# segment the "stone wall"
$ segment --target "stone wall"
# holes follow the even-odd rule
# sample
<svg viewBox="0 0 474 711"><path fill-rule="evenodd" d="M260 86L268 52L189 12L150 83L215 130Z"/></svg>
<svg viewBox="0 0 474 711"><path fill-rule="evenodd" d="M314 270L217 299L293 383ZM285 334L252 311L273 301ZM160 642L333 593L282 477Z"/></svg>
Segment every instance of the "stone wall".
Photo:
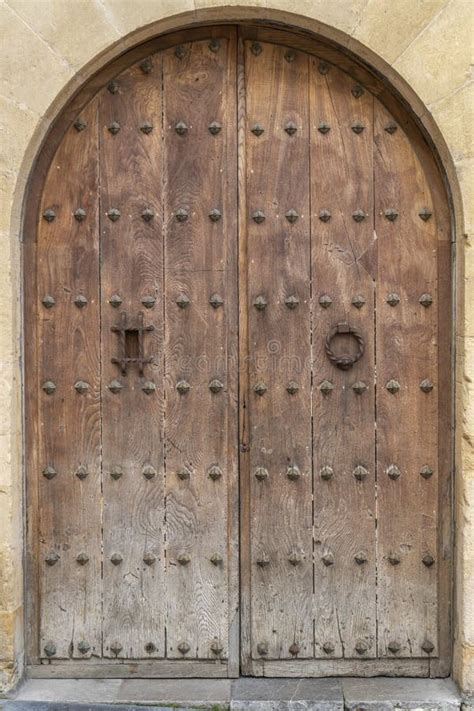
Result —
<svg viewBox="0 0 474 711"><path fill-rule="evenodd" d="M163 31L201 20L277 19L310 29L339 42L377 67L402 93L430 132L444 165L453 196L457 241L457 291L456 344L457 348L456 503L456 609L454 670L456 679L466 691L474 691L474 409L474 196L473 91L470 73L474 5L472 0L251 0L230 0L227 4L213 0L0 0L0 31L4 37L0 59L0 341L0 690L10 688L21 674L23 659L23 594L22 561L23 554L21 370L21 253L20 244L22 201L25 187L34 159L49 125L72 93L99 67L132 45Z"/></svg>

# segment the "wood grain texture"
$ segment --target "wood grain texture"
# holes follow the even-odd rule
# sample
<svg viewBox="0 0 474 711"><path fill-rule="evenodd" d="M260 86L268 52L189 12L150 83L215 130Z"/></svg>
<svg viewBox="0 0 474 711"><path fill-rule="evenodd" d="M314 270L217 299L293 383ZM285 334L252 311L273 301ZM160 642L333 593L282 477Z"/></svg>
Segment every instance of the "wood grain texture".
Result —
<svg viewBox="0 0 474 711"><path fill-rule="evenodd" d="M310 282L308 114L308 57L298 52L288 60L287 47L245 42L247 123L246 132L247 205L249 370L250 518L251 602L252 612L252 657L270 659L311 657L313 652L312 595L312 511L310 373ZM265 220L257 223L253 217L258 210L264 212ZM285 302L290 297L299 301L290 309ZM263 395L255 391L260 384L267 388ZM296 211L296 221L289 222L290 211ZM263 481L258 478L262 468L268 475ZM259 309L258 299L264 299L267 306ZM264 129L260 136L254 134L258 125ZM296 472L297 479L288 478L288 471ZM296 126L296 132L288 134L290 124ZM298 391L289 393L292 383Z"/></svg>
<svg viewBox="0 0 474 711"><path fill-rule="evenodd" d="M366 90L361 96L354 96L354 80L333 66L321 74L319 61L311 58L311 174L313 309L313 429L315 557L315 632L317 657L372 657L376 655L375 462L375 442L374 286L376 262L376 246L373 229L373 170L372 166L373 98ZM347 323L358 330L364 340L364 355L350 370L341 370L328 359L325 350L327 334L340 323ZM356 342L347 336L338 336L330 343L335 353L356 353ZM325 392L324 382L330 383L333 389ZM360 384L362 392L354 390Z"/></svg>
<svg viewBox="0 0 474 711"><path fill-rule="evenodd" d="M438 493L437 448L438 441L437 316L437 252L436 211L425 174L407 138L400 129L391 134L384 129L394 120L377 101L375 107L375 217L379 251L376 318L377 346L377 419L378 494L377 503L378 535L378 656L394 656L389 647L394 641L399 647L398 656L415 657L429 656L423 648L424 643L433 644L432 655L437 656L437 517ZM387 303L387 293L399 294L400 301L394 308ZM392 378L400 383L400 390L393 395L386 387ZM427 207L435 214L426 221L420 220L419 212ZM422 294L430 294L433 304L425 308L419 301ZM424 393L419 386L426 379L432 381L433 389ZM393 221L386 219L386 209L397 209L398 217ZM390 478L390 466L396 466L401 474L397 478ZM427 466L434 472L427 479L419 473ZM423 564L424 556L432 556L433 564Z"/></svg>
<svg viewBox="0 0 474 711"><path fill-rule="evenodd" d="M161 59L155 56L151 73L145 74L136 65L118 77L116 94L104 88L100 97L101 207L101 302L102 338L104 553L104 656L123 658L163 657L165 653L164 558L163 538L164 496L163 431L163 300L162 221L161 86L162 82ZM111 359L120 354L120 338L113 330L124 313L130 325L136 324L139 312L143 314L144 323L155 328L143 335L145 355L154 357L141 376L136 366L131 366L125 376ZM152 308L144 308L143 297L153 297L156 301ZM153 212L153 218L146 222L141 215L145 208ZM154 383L155 391L147 393L143 389L147 382ZM114 209L120 212L120 218L113 222L109 216ZM146 122L154 127L146 134L140 129ZM118 295L123 302L115 308L111 298ZM114 380L122 385L120 392L112 392ZM116 122L121 129L113 135L109 129ZM120 556L122 560L114 565L113 556ZM143 559L148 556L155 557L149 564Z"/></svg>
<svg viewBox="0 0 474 711"><path fill-rule="evenodd" d="M237 274L236 171L235 36L234 30L216 32L214 48L210 41L182 44L182 57L173 48L163 53L164 70L165 232L166 402L165 427L166 451L166 544L167 658L225 659L229 658L229 632L237 611L237 533L235 517L237 481ZM222 128L213 135L208 126L217 121ZM220 218L212 221L212 210L219 210ZM186 125L180 134L176 129L179 123ZM189 304L178 303L184 294ZM234 666L238 651L233 645ZM211 303L213 296L223 301ZM212 392L213 382L220 390ZM182 209L185 219L178 220Z"/></svg>
<svg viewBox="0 0 474 711"><path fill-rule="evenodd" d="M88 129L79 133L71 126L53 160L45 182L38 227L38 257L37 298L34 306L38 321L39 365L36 389L38 400L38 462L34 474L39 491L38 558L40 593L40 628L39 653L40 657L81 658L101 654L101 586L100 421L99 318L97 103L93 102L84 114ZM87 382L88 390L81 394L74 389L78 381ZM72 214L79 208L85 211L85 218L79 223ZM78 296L87 298L87 305L79 309L74 302ZM81 481L74 473L82 466L89 474ZM43 389L45 382L54 383L55 391L48 395ZM55 212L54 220L48 222L42 216L47 210ZM88 559L82 565L75 559L82 553ZM44 298L54 298L54 304L47 309ZM82 642L88 649L82 654L77 647Z"/></svg>

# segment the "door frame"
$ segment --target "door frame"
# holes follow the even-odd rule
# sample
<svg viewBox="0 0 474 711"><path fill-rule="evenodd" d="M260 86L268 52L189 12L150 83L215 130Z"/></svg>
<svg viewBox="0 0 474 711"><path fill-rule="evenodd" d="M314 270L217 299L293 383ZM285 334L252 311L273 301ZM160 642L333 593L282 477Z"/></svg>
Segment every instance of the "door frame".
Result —
<svg viewBox="0 0 474 711"><path fill-rule="evenodd" d="M448 676L451 668L452 636L452 479L454 451L453 285L453 233L449 199L434 151L403 101L380 75L334 43L302 30L269 22L265 24L229 21L219 24L238 26L240 47L243 38L279 43L308 53L337 66L365 86L387 107L405 131L431 179L431 185L446 231L452 235L439 259L438 275L439 291L438 321L446 326L440 332L438 369L440 402L439 411L439 432L447 434L440 442L439 456L438 599L444 603L439 606L440 657L429 660L301 660L294 663L284 660L285 676L300 676L302 672L315 676L351 675L370 676L382 673L389 676ZM37 372L35 366L37 325L35 313L37 214L47 168L67 129L80 111L104 85L127 67L152 53L183 42L210 38L216 25L203 22L188 28L163 34L129 50L95 74L64 108L46 137L29 180L25 196L23 264L24 309L25 415L26 521L26 644L29 676L48 677L99 677L116 678L139 675L145 677L191 676L223 677L222 665L191 660L146 662L75 662L41 664L37 655L38 609L37 547L36 522L38 503L34 478L38 469L35 448L37 422L35 415ZM240 669L243 674L278 676L282 670L281 663L252 660L250 652L250 563L245 535L249 528L249 503L248 426L246 405L248 374L240 369L239 387L240 517L241 567L240 578L241 599L240 624L238 610L231 625L231 645L236 659L228 665L225 675L239 676L238 650L240 645ZM238 171L239 197L239 272L240 356L247 353L247 333L242 331L247 309L246 284L242 282L242 260L246 258L244 187L245 167L242 163L244 151L240 151ZM244 94L241 51L238 60L238 141L244 141L242 104Z"/></svg>

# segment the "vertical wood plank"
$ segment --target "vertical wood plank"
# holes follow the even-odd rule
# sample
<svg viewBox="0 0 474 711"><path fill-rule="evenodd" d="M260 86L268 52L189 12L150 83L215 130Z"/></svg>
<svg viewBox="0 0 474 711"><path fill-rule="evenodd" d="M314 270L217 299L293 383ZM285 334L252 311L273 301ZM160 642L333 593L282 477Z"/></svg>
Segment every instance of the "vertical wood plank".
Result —
<svg viewBox="0 0 474 711"><path fill-rule="evenodd" d="M84 112L85 130L79 131L70 127L51 164L43 192L38 230L37 297L39 364L37 387L39 401L38 436L38 470L32 473L38 483L39 525L40 643L39 655L44 658L84 658L101 654L101 554L99 304L98 159L97 142L97 102L93 101ZM86 383L86 390L78 392L75 387L78 382ZM87 472L86 478L79 478L78 472ZM84 218L78 222L73 213Z"/></svg>
<svg viewBox="0 0 474 711"><path fill-rule="evenodd" d="M315 633L317 658L376 656L375 625L375 502L374 321L374 287L376 260L376 245L373 232L373 173L372 168L373 98L366 90L360 94L351 78L334 67L311 58L311 171L313 314L313 426L315 561ZM364 355L351 369L341 370L329 360L325 351L327 335L341 322L357 329L364 341ZM336 354L357 352L355 339L338 335L330 344Z"/></svg>
<svg viewBox="0 0 474 711"><path fill-rule="evenodd" d="M405 134L399 127L392 133L385 129L395 123L387 110L375 102L375 139L376 231L379 244L379 259L376 330L377 334L377 411L378 505L378 656L428 657L437 655L437 522L438 474L437 467L438 413L437 344L437 218L426 176ZM388 293L397 293L401 301L392 307L386 302ZM423 221L418 214L426 208L435 214ZM426 293L433 302L424 307L419 300ZM397 210L398 216L392 221L387 219L387 210ZM391 380L400 384L396 393L389 390ZM426 392L420 388L424 382L433 388Z"/></svg>
<svg viewBox="0 0 474 711"><path fill-rule="evenodd" d="M100 95L102 280L101 289L103 402L104 583L104 657L123 658L159 658L165 655L163 521L164 511L162 419L164 393L163 380L162 173L161 163L162 71L160 55L152 57L151 71L145 74L138 64L125 72ZM143 334L144 355L152 358L141 376L136 365L131 365L125 376L111 359L121 354L120 336L111 330L125 318L130 326L137 325L141 312L144 324L153 326L154 330ZM125 344L129 355L136 355L138 344L128 335Z"/></svg>
<svg viewBox="0 0 474 711"><path fill-rule="evenodd" d="M246 128L247 183L246 187L248 260L249 394L250 489L252 656L257 659L293 659L313 656L312 583L312 507L311 444L310 292L308 109L308 56L281 46L245 41L247 123Z"/></svg>
<svg viewBox="0 0 474 711"><path fill-rule="evenodd" d="M173 659L189 658L223 660L229 658L229 628L235 629L237 608L237 533L236 510L237 484L237 335L236 260L237 248L235 31L231 29L213 32L213 40L184 44L164 52L165 231L166 383L166 539L167 657ZM237 651L233 634L232 662L235 668Z"/></svg>

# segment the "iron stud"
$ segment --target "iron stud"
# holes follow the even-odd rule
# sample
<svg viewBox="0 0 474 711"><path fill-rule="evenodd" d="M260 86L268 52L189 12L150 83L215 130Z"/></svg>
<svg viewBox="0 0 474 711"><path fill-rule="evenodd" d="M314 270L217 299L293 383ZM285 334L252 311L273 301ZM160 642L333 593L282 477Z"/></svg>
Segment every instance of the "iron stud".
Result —
<svg viewBox="0 0 474 711"><path fill-rule="evenodd" d="M116 394L121 392L120 391L124 388L123 387L122 383L118 380L114 379L108 386L108 388L112 393Z"/></svg>
<svg viewBox="0 0 474 711"><path fill-rule="evenodd" d="M401 559L399 555L394 553L390 553L388 556L388 560L391 565L395 566L401 563Z"/></svg>
<svg viewBox="0 0 474 711"><path fill-rule="evenodd" d="M153 308L156 302L156 298L153 296L148 295L150 296L144 296L141 300L142 305L146 308L149 309Z"/></svg>
<svg viewBox="0 0 474 711"><path fill-rule="evenodd" d="M351 91L352 95L356 98L360 98L364 93L364 89L361 85L357 84L353 86Z"/></svg>
<svg viewBox="0 0 474 711"><path fill-rule="evenodd" d="M421 468L420 473L420 475L425 479L429 479L433 474L433 470L430 466L426 465L425 465Z"/></svg>
<svg viewBox="0 0 474 711"><path fill-rule="evenodd" d="M50 295L46 295L42 300L42 303L44 307L48 309L52 308L55 304L56 303L54 297Z"/></svg>
<svg viewBox="0 0 474 711"><path fill-rule="evenodd" d="M367 556L365 552L361 551L354 556L354 561L355 561L357 565L362 565L368 561Z"/></svg>
<svg viewBox="0 0 474 711"><path fill-rule="evenodd" d="M320 384L319 388L323 395L327 395L334 389L334 385L329 381L325 380Z"/></svg>
<svg viewBox="0 0 474 711"><path fill-rule="evenodd" d="M178 644L178 649L183 655L187 654L190 650L190 647L188 643L186 642L180 642L182 643Z"/></svg>
<svg viewBox="0 0 474 711"><path fill-rule="evenodd" d="M213 208L209 213L209 217L212 222L217 222L221 219L222 215L221 211L217 208Z"/></svg>
<svg viewBox="0 0 474 711"><path fill-rule="evenodd" d="M218 39L216 38L212 38L212 39L208 46L210 50L211 51L215 53L219 52L220 47L220 43Z"/></svg>
<svg viewBox="0 0 474 711"><path fill-rule="evenodd" d="M359 655L362 655L366 653L368 648L366 643L363 641L358 641L355 646L355 649Z"/></svg>
<svg viewBox="0 0 474 711"><path fill-rule="evenodd" d="M184 553L177 555L177 560L180 565L183 566L187 566L190 562L191 559L189 555L185 553Z"/></svg>
<svg viewBox="0 0 474 711"><path fill-rule="evenodd" d="M45 210L43 214L43 218L48 222L52 222L56 218L56 214L55 211L49 208Z"/></svg>
<svg viewBox="0 0 474 711"><path fill-rule="evenodd" d="M77 132L81 132L87 128L87 123L81 118L79 118L75 121L74 125L74 129L75 128Z"/></svg>
<svg viewBox="0 0 474 711"><path fill-rule="evenodd" d="M222 129L222 125L218 122L214 121L209 124L208 128L209 132L213 135L218 135Z"/></svg>
<svg viewBox="0 0 474 711"><path fill-rule="evenodd" d="M401 475L401 473L399 469L395 464L390 464L392 465L389 465L386 471L387 474L390 479L395 480L399 479Z"/></svg>
<svg viewBox="0 0 474 711"><path fill-rule="evenodd" d="M263 295L258 295L255 299L253 303L254 306L257 310L262 311L267 307L268 303L266 299Z"/></svg>
<svg viewBox="0 0 474 711"><path fill-rule="evenodd" d="M176 384L176 388L179 393L183 395L188 393L191 387L189 383L185 380L181 380Z"/></svg>
<svg viewBox="0 0 474 711"><path fill-rule="evenodd" d="M86 641L82 640L78 643L78 649L81 654L87 654L90 650L90 646Z"/></svg>
<svg viewBox="0 0 474 711"><path fill-rule="evenodd" d="M326 223L327 222L331 219L331 212L328 210L324 209L319 212L319 218L322 222Z"/></svg>
<svg viewBox="0 0 474 711"><path fill-rule="evenodd" d="M121 564L123 560L122 556L120 554L116 553L114 553L110 558L110 560L114 566L117 566Z"/></svg>
<svg viewBox="0 0 474 711"><path fill-rule="evenodd" d="M252 213L252 219L258 224L262 224L265 219L265 215L263 211L259 209Z"/></svg>
<svg viewBox="0 0 474 711"><path fill-rule="evenodd" d="M218 379L213 379L209 384L209 388L212 393L216 394L222 390L224 386L222 382Z"/></svg>
<svg viewBox="0 0 474 711"><path fill-rule="evenodd" d="M88 472L86 468L82 465L80 465L77 469L75 473L75 475L78 479L83 480L88 477Z"/></svg>
<svg viewBox="0 0 474 711"><path fill-rule="evenodd" d="M289 652L292 656L296 656L299 654L300 650L300 646L298 643L294 642L289 648Z"/></svg>
<svg viewBox="0 0 474 711"><path fill-rule="evenodd" d="M256 136L258 137L264 133L264 129L262 125L258 123L251 128L251 132Z"/></svg>
<svg viewBox="0 0 474 711"><path fill-rule="evenodd" d="M153 130L153 126L154 125L149 122L145 121L140 127L140 131L146 135L150 134Z"/></svg>
<svg viewBox="0 0 474 711"><path fill-rule="evenodd" d="M153 63L151 59L147 58L140 62L139 66L141 70L144 74L150 74L153 68Z"/></svg>
<svg viewBox="0 0 474 711"><path fill-rule="evenodd" d="M386 219L392 222L393 222L397 219L399 214L397 210L393 208L389 208L384 211L384 214L386 218Z"/></svg>
<svg viewBox="0 0 474 711"><path fill-rule="evenodd" d="M357 122L351 126L352 131L357 134L361 134L365 128L365 127L362 123L358 122Z"/></svg>
<svg viewBox="0 0 474 711"><path fill-rule="evenodd" d="M85 209L81 208L78 208L74 213L74 217L76 221L81 222L85 220L87 214Z"/></svg>
<svg viewBox="0 0 474 711"><path fill-rule="evenodd" d="M289 562L292 566L296 566L300 564L302 562L302 558L300 554L294 551L288 556L288 560Z"/></svg>
<svg viewBox="0 0 474 711"><path fill-rule="evenodd" d="M266 642L260 642L257 646L257 651L260 656L265 656L268 654L269 648L268 643Z"/></svg>
<svg viewBox="0 0 474 711"><path fill-rule="evenodd" d="M111 208L107 213L108 218L113 222L115 222L120 218L121 214L119 210L115 208Z"/></svg>
<svg viewBox="0 0 474 711"><path fill-rule="evenodd" d="M42 471L43 476L48 480L52 479L57 475L57 471L51 466L46 466Z"/></svg>
<svg viewBox="0 0 474 711"><path fill-rule="evenodd" d="M318 70L321 75L327 75L330 69L330 68L329 64L323 61L321 61L318 66Z"/></svg>
<svg viewBox="0 0 474 711"><path fill-rule="evenodd" d="M332 304L332 300L330 296L326 294L324 294L319 297L319 303L321 307L326 309L327 308Z"/></svg>
<svg viewBox="0 0 474 711"><path fill-rule="evenodd" d="M294 122L290 121L285 124L284 130L289 136L293 136L297 131L297 126Z"/></svg>
<svg viewBox="0 0 474 711"><path fill-rule="evenodd" d="M358 309L362 308L366 302L365 298L361 295L357 295L353 297L351 301L352 305Z"/></svg>
<svg viewBox="0 0 474 711"><path fill-rule="evenodd" d="M211 651L214 655L219 656L221 655L223 651L223 647L222 646L219 642L215 641L213 641L210 646Z"/></svg>
<svg viewBox="0 0 474 711"><path fill-rule="evenodd" d="M299 305L299 299L296 295L291 295L285 298L285 305L286 305L288 309L293 310Z"/></svg>
<svg viewBox="0 0 474 711"><path fill-rule="evenodd" d="M176 300L176 304L182 309L186 308L189 305L190 301L189 297L185 294L184 293L180 293L177 298Z"/></svg>
<svg viewBox="0 0 474 711"><path fill-rule="evenodd" d="M215 481L219 480L222 476L222 470L216 465L214 465L210 467L208 471L208 475L211 480Z"/></svg>
<svg viewBox="0 0 474 711"><path fill-rule="evenodd" d="M366 213L362 210L360 209L356 209L352 214L353 220L359 223L363 221L366 217Z"/></svg>
<svg viewBox="0 0 474 711"><path fill-rule="evenodd" d="M255 471L255 478L259 481L265 481L269 476L268 470L264 467L257 467Z"/></svg>
<svg viewBox="0 0 474 711"><path fill-rule="evenodd" d="M253 42L251 46L251 52L256 56L260 55L262 51L262 47L260 43L258 42Z"/></svg>
<svg viewBox="0 0 474 711"><path fill-rule="evenodd" d="M289 222L293 224L294 223L298 220L299 216L298 212L295 209L291 209L286 212L285 216L288 221Z"/></svg>
<svg viewBox="0 0 474 711"><path fill-rule="evenodd" d="M184 135L187 133L188 129L187 125L182 121L179 121L175 126L175 132L179 135Z"/></svg>
<svg viewBox="0 0 474 711"><path fill-rule="evenodd" d="M419 213L419 217L424 221L428 221L431 217L432 216L432 212L427 208L422 208Z"/></svg>
<svg viewBox="0 0 474 711"><path fill-rule="evenodd" d="M154 216L154 212L151 208L146 208L142 211L141 216L144 221L148 223L153 220Z"/></svg>
<svg viewBox="0 0 474 711"><path fill-rule="evenodd" d="M142 472L142 474L146 480L151 480L155 477L157 473L155 468L151 465L147 465L143 467Z"/></svg>
<svg viewBox="0 0 474 711"><path fill-rule="evenodd" d="M396 132L398 127L397 126L394 122L391 122L385 126L384 129L386 132L392 135L393 134Z"/></svg>
<svg viewBox="0 0 474 711"><path fill-rule="evenodd" d="M74 386L75 390L80 394L84 394L89 388L89 384L84 381L77 381Z"/></svg>
<svg viewBox="0 0 474 711"><path fill-rule="evenodd" d="M257 566L263 568L269 565L270 561L268 557L269 556L264 555L257 559L256 562Z"/></svg>
<svg viewBox="0 0 474 711"><path fill-rule="evenodd" d="M119 480L122 476L123 472L122 468L118 466L113 466L110 473L111 478L115 480Z"/></svg>
<svg viewBox="0 0 474 711"><path fill-rule="evenodd" d="M108 130L112 135L116 135L120 130L121 127L119 123L115 121L108 126Z"/></svg>
<svg viewBox="0 0 474 711"><path fill-rule="evenodd" d="M110 646L111 651L117 656L122 650L122 646L119 642L115 641Z"/></svg>
<svg viewBox="0 0 474 711"><path fill-rule="evenodd" d="M296 53L292 50L287 50L284 55L285 59L288 63L292 63L296 58Z"/></svg>
<svg viewBox="0 0 474 711"><path fill-rule="evenodd" d="M330 466L326 465L321 468L320 472L320 476L323 480L327 481L333 478L334 474L334 469Z"/></svg>
<svg viewBox="0 0 474 711"><path fill-rule="evenodd" d="M387 648L392 654L396 654L401 650L401 646L399 642L395 640L388 642Z"/></svg>
<svg viewBox="0 0 474 711"><path fill-rule="evenodd" d="M324 565L327 567L333 566L335 562L333 554L331 552L327 552L329 553L324 554L321 559Z"/></svg>
<svg viewBox="0 0 474 711"><path fill-rule="evenodd" d="M354 468L353 472L353 476L354 476L356 480L360 481L364 480L367 476L368 475L368 471L365 467L361 465L358 465Z"/></svg>
<svg viewBox="0 0 474 711"><path fill-rule="evenodd" d="M392 379L387 382L386 387L386 388L390 393L395 394L400 390L400 386L399 382L393 379Z"/></svg>
<svg viewBox="0 0 474 711"><path fill-rule="evenodd" d="M434 644L430 641L427 639L425 639L421 646L421 647L427 654L431 654L434 650Z"/></svg>
<svg viewBox="0 0 474 711"><path fill-rule="evenodd" d="M110 297L109 301L110 305L114 307L114 308L118 308L123 302L122 298L117 294L115 294Z"/></svg>
<svg viewBox="0 0 474 711"><path fill-rule="evenodd" d="M114 94L118 93L119 87L119 85L117 81L113 80L109 82L107 86L107 90L112 94Z"/></svg>
<svg viewBox="0 0 474 711"><path fill-rule="evenodd" d="M177 221L182 223L188 220L189 214L187 210L183 208L179 208L176 212L175 216L177 220Z"/></svg>
<svg viewBox="0 0 474 711"><path fill-rule="evenodd" d="M46 655L46 656L51 657L56 655L56 647L53 642L48 642L44 647L44 651Z"/></svg>
<svg viewBox="0 0 474 711"><path fill-rule="evenodd" d="M420 388L423 392L427 393L433 390L433 383L428 379L423 379L420 384Z"/></svg>
<svg viewBox="0 0 474 711"><path fill-rule="evenodd" d="M330 126L328 123L324 122L320 122L319 127L318 125L318 130L321 134L325 135L326 134L330 131Z"/></svg>
<svg viewBox="0 0 474 711"><path fill-rule="evenodd" d="M154 654L152 653L156 652L156 646L153 642L149 642L147 643L146 643L144 648L147 654Z"/></svg>
<svg viewBox="0 0 474 711"><path fill-rule="evenodd" d="M222 565L223 561L222 557L218 553L214 553L210 558L210 562L216 567L218 567Z"/></svg>
<svg viewBox="0 0 474 711"><path fill-rule="evenodd" d="M184 46L180 45L179 45L175 48L175 52L174 53L177 58L181 60L182 59L186 56L186 50Z"/></svg>
<svg viewBox="0 0 474 711"><path fill-rule="evenodd" d="M435 562L435 560L432 555L428 553L427 555L426 553L422 559L423 564L427 567L431 567Z"/></svg>
<svg viewBox="0 0 474 711"><path fill-rule="evenodd" d="M389 293L387 296L386 300L389 305L393 307L397 305L400 301L400 298L398 294L394 293Z"/></svg>
<svg viewBox="0 0 474 711"><path fill-rule="evenodd" d="M74 302L77 308L81 309L87 306L88 302L87 298L83 295L79 293L74 300Z"/></svg>
<svg viewBox="0 0 474 711"><path fill-rule="evenodd" d="M287 386L286 388L287 392L291 395L293 395L297 393L299 389L299 385L294 381L290 381Z"/></svg>
<svg viewBox="0 0 474 711"><path fill-rule="evenodd" d="M53 395L56 390L56 386L54 382L50 381L47 381L43 383L42 388L45 393L49 395Z"/></svg>
<svg viewBox="0 0 474 711"><path fill-rule="evenodd" d="M188 480L189 480L190 476L190 470L186 467L182 467L177 471L177 475L179 479L183 481Z"/></svg>
<svg viewBox="0 0 474 711"><path fill-rule="evenodd" d="M323 643L322 648L325 653L329 655L329 654L333 654L335 650L335 647L333 643L329 641Z"/></svg>
<svg viewBox="0 0 474 711"><path fill-rule="evenodd" d="M150 552L146 552L143 557L143 562L148 566L150 566L154 564L156 560L156 556Z"/></svg>
<svg viewBox="0 0 474 711"><path fill-rule="evenodd" d="M301 475L299 468L295 465L292 465L287 468L287 472L286 474L288 479L292 481L295 481L299 479Z"/></svg>
<svg viewBox="0 0 474 711"><path fill-rule="evenodd" d="M352 388L356 394L360 395L366 391L368 386L362 381L356 381L352 386Z"/></svg>
<svg viewBox="0 0 474 711"><path fill-rule="evenodd" d="M255 393L260 396L263 396L267 390L267 385L263 382L258 382L253 388Z"/></svg>
<svg viewBox="0 0 474 711"><path fill-rule="evenodd" d="M141 389L148 395L151 394L156 391L156 384L152 381L145 381L143 384Z"/></svg>
<svg viewBox="0 0 474 711"><path fill-rule="evenodd" d="M426 308L432 305L433 300L431 295L427 293L425 293L421 295L419 299L419 303Z"/></svg>
<svg viewBox="0 0 474 711"><path fill-rule="evenodd" d="M79 565L83 566L87 564L89 560L89 558L86 553L82 552L76 556L76 560Z"/></svg>
<svg viewBox="0 0 474 711"><path fill-rule="evenodd" d="M60 557L55 551L48 553L45 557L45 561L48 566L53 566L59 561Z"/></svg>
<svg viewBox="0 0 474 711"><path fill-rule="evenodd" d="M209 301L210 305L215 309L217 309L223 305L224 301L222 297L219 294L215 293L210 296Z"/></svg>

